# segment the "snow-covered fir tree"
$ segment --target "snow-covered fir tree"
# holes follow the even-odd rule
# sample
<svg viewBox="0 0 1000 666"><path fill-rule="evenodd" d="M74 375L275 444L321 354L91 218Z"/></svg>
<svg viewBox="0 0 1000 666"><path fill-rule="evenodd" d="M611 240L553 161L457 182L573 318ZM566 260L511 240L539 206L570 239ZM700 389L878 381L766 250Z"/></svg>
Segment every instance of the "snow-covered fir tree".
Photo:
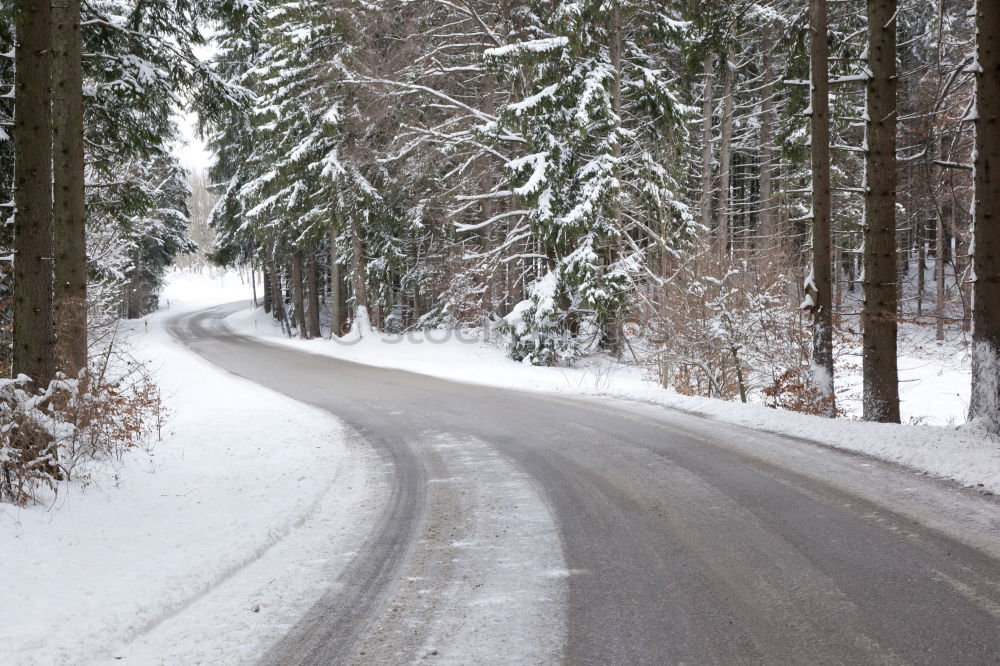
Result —
<svg viewBox="0 0 1000 666"><path fill-rule="evenodd" d="M512 85L522 76L527 82L523 96L500 109L500 124L525 137L522 154L505 165L515 175L513 194L524 201L539 263L527 297L508 316L513 358L548 364L568 359L614 339L614 326L627 306L629 295L656 280L649 263L671 253L693 229L693 222L677 191L674 167L677 142L683 139L683 110L671 80L672 51L684 28L667 9L638 1L533 3L533 12L522 41L490 49L483 53L505 85Z"/></svg>

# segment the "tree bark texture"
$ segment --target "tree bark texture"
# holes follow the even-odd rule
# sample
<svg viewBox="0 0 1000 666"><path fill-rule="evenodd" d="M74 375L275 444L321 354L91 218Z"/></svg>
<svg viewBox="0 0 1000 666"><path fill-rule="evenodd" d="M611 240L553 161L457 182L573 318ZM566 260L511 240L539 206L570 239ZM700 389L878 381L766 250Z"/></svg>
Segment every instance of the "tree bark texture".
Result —
<svg viewBox="0 0 1000 666"><path fill-rule="evenodd" d="M50 100L51 54L51 10L48 0L17 0L15 4L15 27L18 46L15 55L16 72L15 87L15 227L13 366L14 376L23 373L31 378L37 388L44 388L55 375L55 360L53 316L52 175L52 134Z"/></svg>
<svg viewBox="0 0 1000 666"><path fill-rule="evenodd" d="M356 219L352 219L351 225L352 247L352 285L354 293L355 305L355 310L362 307L368 312L368 302L365 273L366 273L364 256L363 255L363 245L361 236L360 225Z"/></svg>
<svg viewBox="0 0 1000 666"><path fill-rule="evenodd" d="M975 280L973 286L973 328L972 389L970 400L969 417L989 423L995 428L1000 426L1000 220L997 216L1000 209L1000 93L1000 54L996 45L1000 37L1000 4L994 0L980 0L977 4L977 67L975 72L977 87L975 157L975 203L974 220L975 240L973 262Z"/></svg>
<svg viewBox="0 0 1000 666"><path fill-rule="evenodd" d="M273 257L268 260L268 267L271 280L272 306L272 314L275 319L281 323L283 331L287 329L287 317L284 302L284 295L281 286L281 277L277 268L277 263Z"/></svg>
<svg viewBox="0 0 1000 666"><path fill-rule="evenodd" d="M83 98L80 23L80 0L60 0L52 5L53 37L52 85L54 234L55 261L54 293L57 363L60 370L75 378L87 364L88 343L87 318L87 267L84 182Z"/></svg>
<svg viewBox="0 0 1000 666"><path fill-rule="evenodd" d="M273 285L270 272L266 266L262 269L263 295L263 308L265 313L271 313L273 306L273 293L274 295Z"/></svg>
<svg viewBox="0 0 1000 666"><path fill-rule="evenodd" d="M306 270L307 274L308 296L308 334L310 338L315 338L322 337L322 332L320 326L320 318L319 269L315 251L308 255Z"/></svg>
<svg viewBox="0 0 1000 666"><path fill-rule="evenodd" d="M871 76L867 88L867 139L864 244L863 373L863 411L865 420L883 422L899 422L897 357L896 192L897 180L896 165L897 89L896 66L896 0L867 0L869 52L868 66Z"/></svg>
<svg viewBox="0 0 1000 666"><path fill-rule="evenodd" d="M713 97L714 81L714 69L713 56L709 54L704 57L703 66L704 79L702 131L702 176L700 206L701 223L705 229L711 229L713 216L712 206L713 162L712 130L713 126L714 101Z"/></svg>
<svg viewBox="0 0 1000 666"><path fill-rule="evenodd" d="M331 327L331 336L341 336L344 322L342 294L342 278L339 260L339 253L337 247L337 235L335 231L330 231L330 299L329 303Z"/></svg>
<svg viewBox="0 0 1000 666"><path fill-rule="evenodd" d="M814 378L821 402L818 406L827 416L835 416L834 369L832 335L832 314L833 298L831 200L829 76L828 71L828 21L827 0L813 0L811 22L811 143L813 244L810 291L813 300L812 315L812 361Z"/></svg>
<svg viewBox="0 0 1000 666"><path fill-rule="evenodd" d="M720 131L720 147L719 184L720 196L717 236L719 259L722 264L726 262L729 252L732 212L731 200L732 186L732 168L734 116L733 77L736 55L731 47L727 53L723 89L723 106Z"/></svg>
<svg viewBox="0 0 1000 666"><path fill-rule="evenodd" d="M768 250L774 248L777 244L774 216L775 212L773 166L773 147L775 116L774 93L774 60L771 51L774 47L774 26L768 21L762 28L763 73L764 80L761 95L759 169L759 201L757 243L759 249Z"/></svg>
<svg viewBox="0 0 1000 666"><path fill-rule="evenodd" d="M309 332L307 326L305 308L305 302L303 290L303 255L301 251L295 251L292 256L292 293L295 322L299 337L304 339L309 337Z"/></svg>

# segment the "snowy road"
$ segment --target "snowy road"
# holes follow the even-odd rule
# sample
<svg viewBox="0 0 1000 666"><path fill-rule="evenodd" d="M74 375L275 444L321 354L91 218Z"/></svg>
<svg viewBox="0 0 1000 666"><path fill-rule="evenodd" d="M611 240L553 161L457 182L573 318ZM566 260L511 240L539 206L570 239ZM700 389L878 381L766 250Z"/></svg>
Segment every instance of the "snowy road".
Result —
<svg viewBox="0 0 1000 666"><path fill-rule="evenodd" d="M992 498L857 456L652 407L604 399L571 398L474 386L306 354L235 335L220 320L241 303L174 319L171 331L186 345L226 369L305 402L327 409L358 430L384 460L392 494L371 536L341 580L263 660L269 663L408 663L426 659L441 663L694 664L983 664L1000 662L1000 504Z"/></svg>

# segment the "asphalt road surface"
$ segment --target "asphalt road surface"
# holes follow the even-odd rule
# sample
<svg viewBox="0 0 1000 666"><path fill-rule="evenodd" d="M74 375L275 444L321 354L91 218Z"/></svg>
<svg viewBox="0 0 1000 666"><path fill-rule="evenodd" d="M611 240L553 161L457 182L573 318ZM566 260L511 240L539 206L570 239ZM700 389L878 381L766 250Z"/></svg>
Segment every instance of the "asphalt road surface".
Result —
<svg viewBox="0 0 1000 666"><path fill-rule="evenodd" d="M567 573L560 602L563 632L556 655L539 652L530 660L571 664L1000 664L1000 505L996 499L893 466L804 442L730 426L653 406L488 388L315 356L234 334L221 319L246 304L233 304L173 319L170 330L186 346L223 368L306 403L324 408L354 427L387 464L391 492L382 512L342 579L262 661L285 664L377 663L412 660L398 642L421 643L420 617L396 602L404 573L427 534L431 514L461 512L462 494L431 503L429 455L414 443L430 434L477 441L531 480L551 512ZM469 659L506 663L502 651Z"/></svg>

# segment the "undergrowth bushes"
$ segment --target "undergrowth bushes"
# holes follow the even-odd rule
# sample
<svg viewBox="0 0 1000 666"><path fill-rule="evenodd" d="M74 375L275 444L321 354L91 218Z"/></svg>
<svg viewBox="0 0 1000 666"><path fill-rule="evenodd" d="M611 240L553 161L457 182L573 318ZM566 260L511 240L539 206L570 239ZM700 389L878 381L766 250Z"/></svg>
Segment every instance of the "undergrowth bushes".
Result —
<svg viewBox="0 0 1000 666"><path fill-rule="evenodd" d="M157 387L144 367L134 361L121 359L112 360L110 355L100 359L77 379L59 377L43 390L33 390L29 378L23 375L13 379L0 379L0 500L21 505L41 499L45 492L58 492L59 481L87 481L87 463L94 460L121 459L126 452L146 443L153 434L158 434L167 416Z"/></svg>
<svg viewBox="0 0 1000 666"><path fill-rule="evenodd" d="M648 327L648 341L663 385L681 393L763 404L771 407L818 413L818 395L809 366L810 330L808 316L797 307L802 298L801 281L787 256L777 249L744 260L720 259L715 247L705 244L696 246L677 259L675 271L658 293L651 295L646 317L652 316L657 325Z"/></svg>

